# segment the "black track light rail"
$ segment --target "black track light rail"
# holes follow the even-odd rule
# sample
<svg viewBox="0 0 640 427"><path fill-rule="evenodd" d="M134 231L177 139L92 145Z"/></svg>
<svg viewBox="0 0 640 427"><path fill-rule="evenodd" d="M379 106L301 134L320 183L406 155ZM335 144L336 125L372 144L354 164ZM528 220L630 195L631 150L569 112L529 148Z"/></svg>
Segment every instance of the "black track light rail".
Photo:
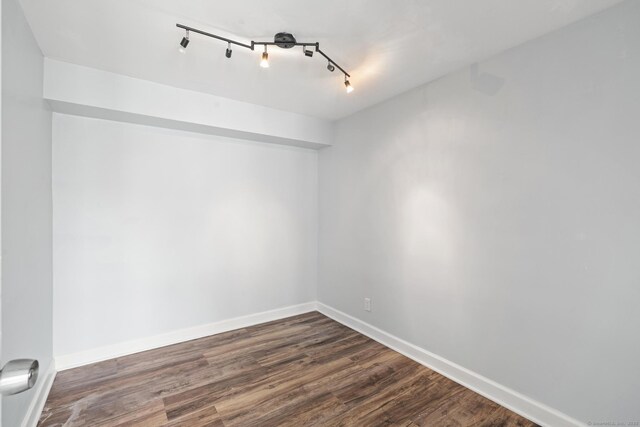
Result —
<svg viewBox="0 0 640 427"><path fill-rule="evenodd" d="M177 23L176 27L199 34L235 45L243 47L251 50L255 50L255 46L267 46L280 45L276 42L267 42L259 41L257 42L252 40L250 45L210 33L191 27ZM320 49L319 42L297 42L289 44L292 46L313 46L317 52L325 58L328 62L336 67L347 77L352 77L343 68L334 61Z"/></svg>
<svg viewBox="0 0 640 427"><path fill-rule="evenodd" d="M177 27L187 30L187 31L197 33L209 37L223 41L253 50L254 50L253 43L250 45L239 42L226 38L209 33L198 29L181 24L176 24Z"/></svg>
<svg viewBox="0 0 640 427"><path fill-rule="evenodd" d="M317 44L316 49L317 52L319 53L328 60L328 62L332 64L336 67L341 71L342 71L345 76L350 77L350 74L348 73L341 67L336 63L321 50L320 51L319 44Z"/></svg>

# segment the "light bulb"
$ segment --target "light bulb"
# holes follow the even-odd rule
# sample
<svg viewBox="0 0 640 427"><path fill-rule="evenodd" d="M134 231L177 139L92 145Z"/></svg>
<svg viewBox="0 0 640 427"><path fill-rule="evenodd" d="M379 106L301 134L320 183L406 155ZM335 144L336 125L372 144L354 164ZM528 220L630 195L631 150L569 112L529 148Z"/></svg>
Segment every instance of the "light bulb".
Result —
<svg viewBox="0 0 640 427"><path fill-rule="evenodd" d="M264 68L269 68L268 55L267 51L263 52L262 57L260 64L261 67Z"/></svg>
<svg viewBox="0 0 640 427"><path fill-rule="evenodd" d="M353 92L354 88L353 87L350 83L349 80L345 80L344 84L345 84L347 94Z"/></svg>

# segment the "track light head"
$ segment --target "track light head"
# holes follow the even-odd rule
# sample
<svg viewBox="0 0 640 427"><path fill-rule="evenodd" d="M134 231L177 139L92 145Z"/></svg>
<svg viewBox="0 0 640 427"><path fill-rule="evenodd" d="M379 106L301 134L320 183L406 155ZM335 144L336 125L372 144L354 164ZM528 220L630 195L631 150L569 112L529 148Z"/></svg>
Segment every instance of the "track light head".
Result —
<svg viewBox="0 0 640 427"><path fill-rule="evenodd" d="M232 54L231 43L228 43L228 47L225 54L226 58L231 58Z"/></svg>
<svg viewBox="0 0 640 427"><path fill-rule="evenodd" d="M312 57L314 52L312 51L314 50L309 50L304 47L303 46L304 54L308 57Z"/></svg>
<svg viewBox="0 0 640 427"><path fill-rule="evenodd" d="M260 64L261 67L264 68L269 68L268 55L267 51L267 47L265 44L264 48L265 48L263 53L262 54L262 58Z"/></svg>
<svg viewBox="0 0 640 427"><path fill-rule="evenodd" d="M182 53L184 53L189 43L189 32L190 31L186 30L186 34L182 39L180 43L179 51Z"/></svg>
<svg viewBox="0 0 640 427"><path fill-rule="evenodd" d="M354 88L353 87L350 83L349 80L348 81L345 75L345 80L344 84L346 89L346 92L349 93L353 92Z"/></svg>
<svg viewBox="0 0 640 427"><path fill-rule="evenodd" d="M335 66L329 62L327 66L327 70L330 70L328 71L333 72L335 70Z"/></svg>

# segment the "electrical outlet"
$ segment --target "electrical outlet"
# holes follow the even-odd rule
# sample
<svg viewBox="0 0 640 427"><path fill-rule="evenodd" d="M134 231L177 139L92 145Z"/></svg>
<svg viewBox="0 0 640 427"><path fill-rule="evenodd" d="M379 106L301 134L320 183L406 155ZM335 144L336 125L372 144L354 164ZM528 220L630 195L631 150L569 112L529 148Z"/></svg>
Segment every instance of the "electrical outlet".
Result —
<svg viewBox="0 0 640 427"><path fill-rule="evenodd" d="M370 312L371 310L371 299L369 298L364 298L364 310Z"/></svg>

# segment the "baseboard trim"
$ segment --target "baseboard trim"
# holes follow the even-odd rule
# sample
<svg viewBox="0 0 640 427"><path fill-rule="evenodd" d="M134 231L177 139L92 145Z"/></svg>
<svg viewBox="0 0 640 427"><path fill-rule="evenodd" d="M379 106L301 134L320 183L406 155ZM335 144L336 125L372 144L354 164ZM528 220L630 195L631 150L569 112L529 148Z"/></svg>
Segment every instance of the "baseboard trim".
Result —
<svg viewBox="0 0 640 427"><path fill-rule="evenodd" d="M305 303L224 320L212 323L179 330L155 336L124 342L71 354L55 356L55 364L57 370L61 371L97 362L183 342L237 329L314 311L317 307L314 301Z"/></svg>
<svg viewBox="0 0 640 427"><path fill-rule="evenodd" d="M319 312L348 327L357 331L435 371L493 401L517 413L538 424L545 426L585 426L585 424L561 412L532 399L439 356L399 338L365 322L322 303L317 302L317 308Z"/></svg>
<svg viewBox="0 0 640 427"><path fill-rule="evenodd" d="M24 419L21 425L23 427L36 427L44 407L56 374L55 361L52 360L47 368L46 372L40 374L40 381L36 383L35 395L28 408Z"/></svg>

